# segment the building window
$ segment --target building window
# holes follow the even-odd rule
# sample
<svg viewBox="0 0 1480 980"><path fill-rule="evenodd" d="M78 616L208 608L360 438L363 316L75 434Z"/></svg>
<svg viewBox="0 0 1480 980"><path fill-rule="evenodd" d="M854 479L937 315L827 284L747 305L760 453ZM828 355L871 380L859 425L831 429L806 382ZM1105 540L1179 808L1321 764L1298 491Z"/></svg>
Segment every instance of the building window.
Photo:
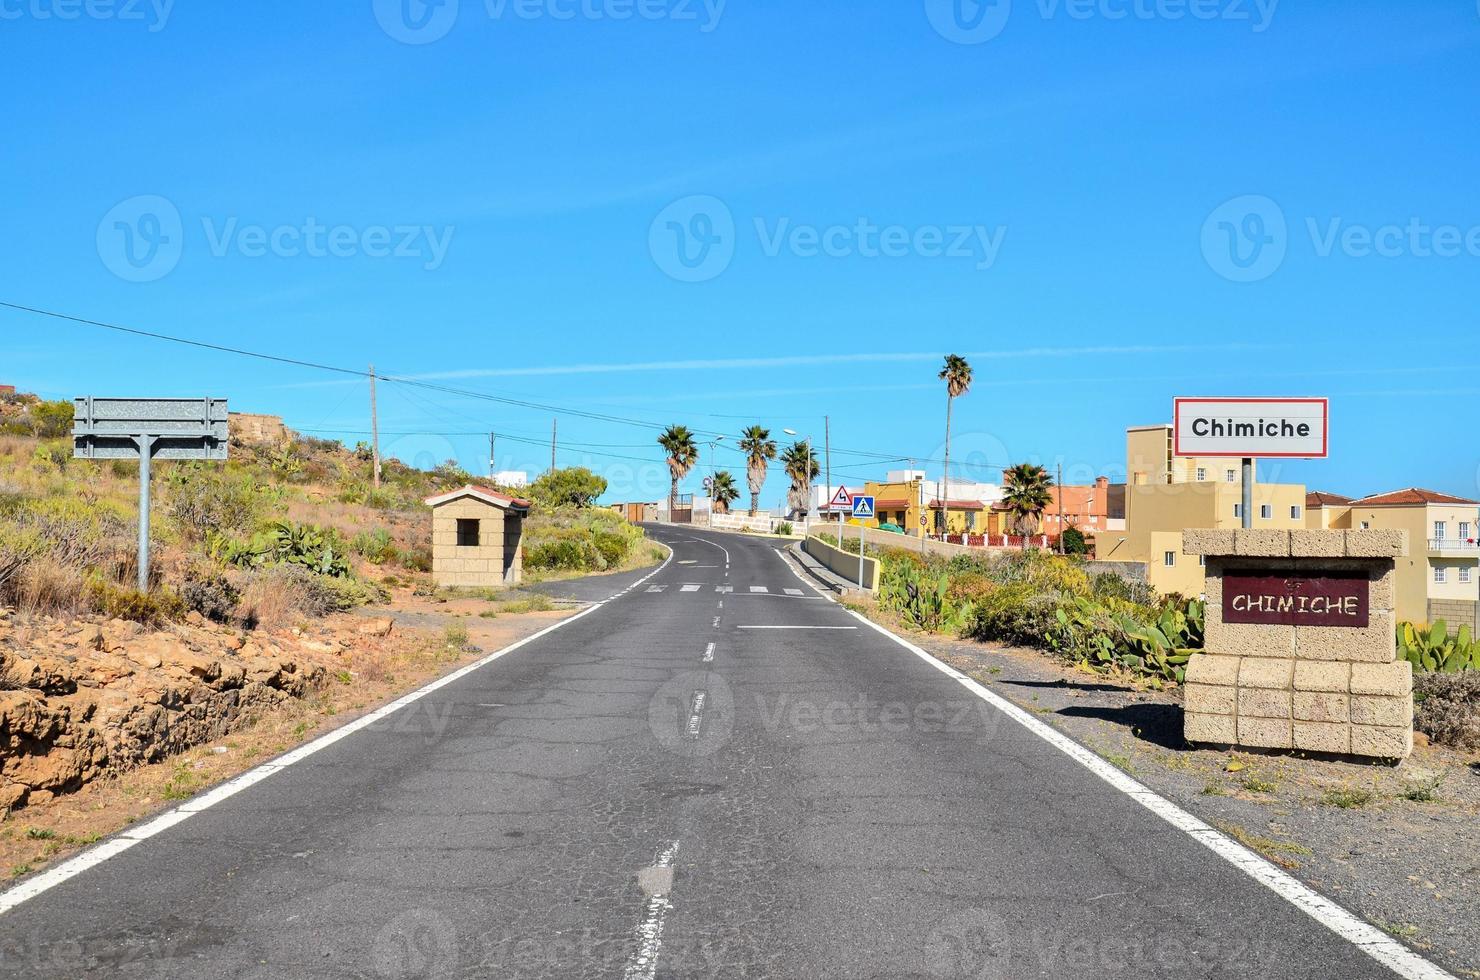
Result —
<svg viewBox="0 0 1480 980"><path fill-rule="evenodd" d="M976 526L975 512L968 511L965 515L965 526L968 531L974 531Z"/></svg>
<svg viewBox="0 0 1480 980"><path fill-rule="evenodd" d="M1206 567L1206 555L1199 555L1199 567Z"/></svg>
<svg viewBox="0 0 1480 980"><path fill-rule="evenodd" d="M1300 520L1302 515L1302 509L1300 505L1292 505L1290 509L1290 515L1293 520Z"/></svg>
<svg viewBox="0 0 1480 980"><path fill-rule="evenodd" d="M1459 569L1459 582L1462 584L1470 584L1472 577L1472 570L1469 566L1465 566Z"/></svg>
<svg viewBox="0 0 1480 980"><path fill-rule="evenodd" d="M1435 521L1433 524L1433 538L1440 541L1444 540L1446 536L1447 526L1446 521Z"/></svg>
<svg viewBox="0 0 1480 980"><path fill-rule="evenodd" d="M1272 519L1272 505L1266 504L1260 505L1260 518L1265 520Z"/></svg>
<svg viewBox="0 0 1480 980"><path fill-rule="evenodd" d="M1206 469L1202 467L1198 467L1196 470L1196 479L1198 482L1202 482L1206 481L1207 475Z"/></svg>
<svg viewBox="0 0 1480 980"><path fill-rule="evenodd" d="M1435 584L1443 584L1447 583L1447 568L1444 566L1436 566L1433 571Z"/></svg>
<svg viewBox="0 0 1480 980"><path fill-rule="evenodd" d="M1231 484L1236 482L1236 471L1233 469L1227 469L1225 472L1225 481Z"/></svg>
<svg viewBox="0 0 1480 980"><path fill-rule="evenodd" d="M1239 503L1234 503L1233 508L1234 518L1242 518L1242 505Z"/></svg>
<svg viewBox="0 0 1480 980"><path fill-rule="evenodd" d="M456 542L458 547L479 547L479 529L480 521L476 519L456 519Z"/></svg>
<svg viewBox="0 0 1480 980"><path fill-rule="evenodd" d="M1360 524L1360 530L1367 530L1371 529L1371 524L1367 521L1362 521Z"/></svg>
<svg viewBox="0 0 1480 980"><path fill-rule="evenodd" d="M1470 533L1471 526L1469 522L1461 522L1459 525L1459 539L1462 541L1469 541L1471 536Z"/></svg>
<svg viewBox="0 0 1480 980"><path fill-rule="evenodd" d="M1166 551L1164 554L1164 563L1165 567L1175 567L1176 563L1176 553L1173 551Z"/></svg>

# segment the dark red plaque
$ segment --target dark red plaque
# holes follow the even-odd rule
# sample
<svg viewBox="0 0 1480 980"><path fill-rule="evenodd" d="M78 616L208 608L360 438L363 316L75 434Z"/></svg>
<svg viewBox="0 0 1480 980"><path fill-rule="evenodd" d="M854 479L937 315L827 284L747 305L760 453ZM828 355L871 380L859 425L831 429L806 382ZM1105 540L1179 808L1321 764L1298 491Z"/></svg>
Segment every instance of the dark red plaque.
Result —
<svg viewBox="0 0 1480 980"><path fill-rule="evenodd" d="M1341 626L1363 628L1369 625L1370 590L1366 573L1330 573L1306 576L1275 576L1229 572L1223 576L1223 622L1231 624L1264 624L1302 626Z"/></svg>

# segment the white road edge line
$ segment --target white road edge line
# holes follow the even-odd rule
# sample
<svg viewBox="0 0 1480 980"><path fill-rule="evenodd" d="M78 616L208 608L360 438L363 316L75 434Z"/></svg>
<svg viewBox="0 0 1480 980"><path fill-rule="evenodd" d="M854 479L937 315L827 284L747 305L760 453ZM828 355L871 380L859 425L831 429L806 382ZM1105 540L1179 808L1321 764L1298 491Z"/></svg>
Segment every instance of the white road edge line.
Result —
<svg viewBox="0 0 1480 980"><path fill-rule="evenodd" d="M1260 856L1153 791L1086 748L932 655L873 621L839 604L849 615L904 647L996 708L1031 733L1049 743L1101 779L1281 897L1343 939L1406 980L1458 980L1453 975L1425 959ZM832 603L837 601L803 576L789 557L780 550L774 551L799 580Z"/></svg>
<svg viewBox="0 0 1480 980"><path fill-rule="evenodd" d="M568 618L555 623L436 680L285 754L235 777L139 825L129 827L78 855L0 894L0 915L166 830L347 737L384 719L397 711L527 645L604 607L609 602L661 572L673 559L675 552L669 547L669 555L658 567L617 595L597 602Z"/></svg>

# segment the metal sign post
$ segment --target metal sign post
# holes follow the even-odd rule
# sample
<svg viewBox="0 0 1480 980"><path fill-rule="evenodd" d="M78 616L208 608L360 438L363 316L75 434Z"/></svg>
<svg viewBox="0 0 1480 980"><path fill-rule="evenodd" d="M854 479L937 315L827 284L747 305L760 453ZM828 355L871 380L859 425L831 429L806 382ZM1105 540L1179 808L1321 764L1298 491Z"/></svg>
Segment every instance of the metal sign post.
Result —
<svg viewBox="0 0 1480 980"><path fill-rule="evenodd" d="M138 589L147 593L149 586L149 530L151 459L225 461L228 457L229 419L226 399L131 399L80 397L74 401L74 459L137 459L140 471L138 562Z"/></svg>
<svg viewBox="0 0 1480 980"><path fill-rule="evenodd" d="M854 519L860 521L873 519L875 515L875 500L874 496L854 495L851 501L851 514ZM860 589L865 588L864 578L866 541L866 526L860 522L859 527L860 544L858 581ZM840 551L841 549L841 529L840 531Z"/></svg>

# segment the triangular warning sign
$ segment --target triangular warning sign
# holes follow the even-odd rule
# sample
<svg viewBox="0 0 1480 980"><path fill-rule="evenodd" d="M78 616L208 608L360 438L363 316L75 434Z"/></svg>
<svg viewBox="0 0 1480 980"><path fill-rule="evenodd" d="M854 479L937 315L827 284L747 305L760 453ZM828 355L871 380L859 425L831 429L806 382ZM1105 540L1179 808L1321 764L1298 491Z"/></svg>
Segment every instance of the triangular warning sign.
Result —
<svg viewBox="0 0 1480 980"><path fill-rule="evenodd" d="M829 506L833 508L851 508L852 496L849 492L846 487L840 485L830 502Z"/></svg>

